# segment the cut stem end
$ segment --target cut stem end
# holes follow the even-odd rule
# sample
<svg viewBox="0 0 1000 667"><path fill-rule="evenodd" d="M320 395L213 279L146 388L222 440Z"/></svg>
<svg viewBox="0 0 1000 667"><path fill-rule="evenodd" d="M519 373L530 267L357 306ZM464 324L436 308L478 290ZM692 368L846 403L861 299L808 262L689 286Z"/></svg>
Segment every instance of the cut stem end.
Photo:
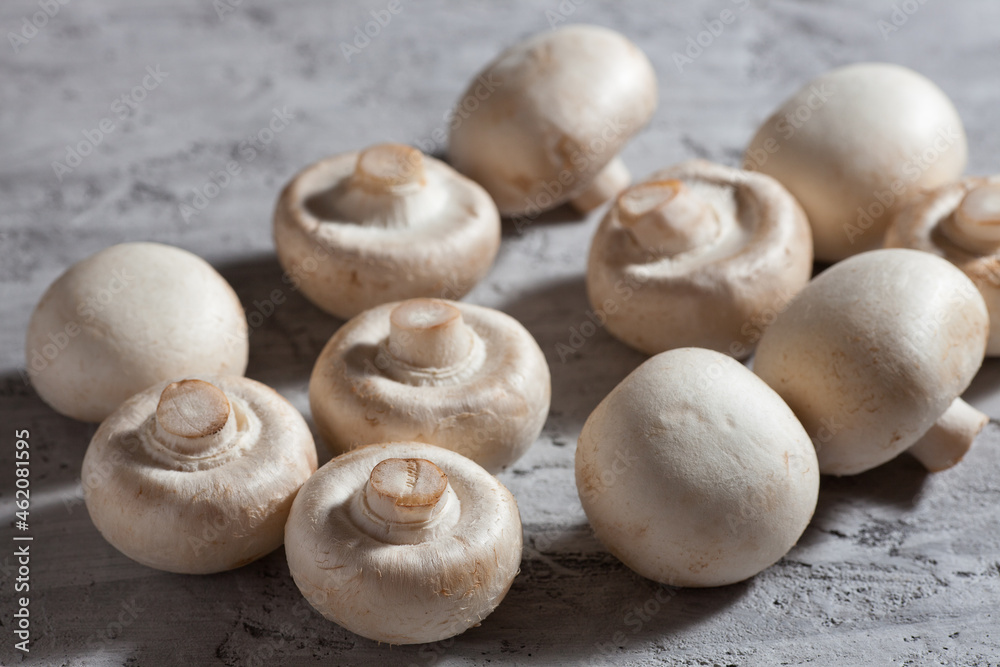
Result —
<svg viewBox="0 0 1000 667"><path fill-rule="evenodd" d="M673 256L709 242L719 233L719 222L709 205L689 190L682 181L672 179L645 183L631 187L620 195L617 204L617 210L619 221L639 244L659 256Z"/></svg>
<svg viewBox="0 0 1000 667"><path fill-rule="evenodd" d="M452 367L470 356L474 343L472 332L464 322L460 309L442 300L419 298L409 300L396 307L390 315L389 351L392 356L408 365L423 369Z"/></svg>
<svg viewBox="0 0 1000 667"><path fill-rule="evenodd" d="M418 544L442 537L454 529L461 517L461 502L449 483L447 475L435 464L425 459L415 458L389 458L374 467L362 491L357 494L350 510L356 526L370 537L387 544Z"/></svg>
<svg viewBox="0 0 1000 667"><path fill-rule="evenodd" d="M360 152L355 169L354 176L357 183L370 192L381 194L394 193L418 188L425 183L423 154L418 150L402 144L385 143L372 146Z"/></svg>
<svg viewBox="0 0 1000 667"><path fill-rule="evenodd" d="M448 487L447 475L435 464L425 459L394 459L382 460L372 471L365 492L368 506L375 515L387 523L393 524L397 523L404 524L424 523L434 518L440 508L441 501Z"/></svg>
<svg viewBox="0 0 1000 667"><path fill-rule="evenodd" d="M951 467L960 461L969 450L978 434L989 420L987 416L974 408L960 398L956 398L948 409L935 423L908 451L922 463L930 472L938 472Z"/></svg>
<svg viewBox="0 0 1000 667"><path fill-rule="evenodd" d="M194 379L189 379L171 383L162 391L155 413L157 437L164 446L178 454L197 457L208 455L226 447L233 439L236 433L236 423L230 401L221 389L205 381Z"/></svg>

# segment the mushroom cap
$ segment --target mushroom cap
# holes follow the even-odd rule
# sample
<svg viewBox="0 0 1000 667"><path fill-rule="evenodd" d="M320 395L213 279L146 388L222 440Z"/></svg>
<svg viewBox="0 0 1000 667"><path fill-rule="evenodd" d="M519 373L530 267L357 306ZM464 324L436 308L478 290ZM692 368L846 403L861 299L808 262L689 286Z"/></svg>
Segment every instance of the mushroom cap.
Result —
<svg viewBox="0 0 1000 667"><path fill-rule="evenodd" d="M670 585L696 587L721 586L749 578L776 562L796 544L814 512L818 495L819 474L815 451L805 431L786 404L753 373L732 358L706 349L684 348L657 354L633 371L599 404L583 426L576 454L576 481L582 504L599 540L619 559L642 576Z"/></svg>
<svg viewBox="0 0 1000 667"><path fill-rule="evenodd" d="M948 237L946 230L947 221L953 216L967 194L972 190L988 184L1000 184L1000 177L989 178L968 177L959 181L942 186L917 197L899 211L886 233L885 244L886 248L907 248L929 252L947 259L963 271L975 284L986 302L990 319L990 332L986 352L987 356L1000 356L1000 249L977 250L957 243Z"/></svg>
<svg viewBox="0 0 1000 667"><path fill-rule="evenodd" d="M731 168L701 160L691 160L654 174L646 183L653 184L681 181L703 215L693 219L689 235L697 234L711 223L718 225L716 235L695 239L692 247L676 254L660 252L643 242L623 220L622 200L644 184L626 190L603 219L592 241L588 262L587 287L592 308L605 314L609 331L625 343L649 355L689 345L708 348L742 358L749 355L767 324L808 281L812 270L812 245L808 223L798 203L777 181L765 175Z"/></svg>
<svg viewBox="0 0 1000 667"><path fill-rule="evenodd" d="M396 308L415 301L380 305L359 315L342 326L323 349L312 372L309 388L311 410L317 429L333 454L340 454L360 445L401 440L426 442L461 453L491 472L498 472L520 457L539 436L548 414L551 392L550 373L544 355L531 335L516 319L490 308L457 302L432 300L457 308L464 322L478 338L477 348L452 368L413 372L395 360L389 345L392 313ZM402 365L401 375L392 371Z"/></svg>
<svg viewBox="0 0 1000 667"><path fill-rule="evenodd" d="M461 298L487 273L500 247L500 221L496 207L484 189L442 162L408 148L392 145L396 150L406 149L422 164L421 197L398 215L403 218L388 226L360 218L382 213L378 202L368 202L369 210L346 210L346 196L360 196L352 178L361 156L385 144L362 151L342 154L319 161L299 172L283 190L274 213L274 237L279 262L304 293L317 307L346 320L364 310L383 303L423 296Z"/></svg>
<svg viewBox="0 0 1000 667"><path fill-rule="evenodd" d="M58 412L83 421L101 421L129 397L160 381L196 374L243 375L248 361L249 347L247 323L240 301L230 285L202 258L174 246L146 242L120 244L105 249L71 266L50 286L37 305L29 323L25 346L32 383L41 398Z"/></svg>
<svg viewBox="0 0 1000 667"><path fill-rule="evenodd" d="M615 31L591 25L572 25L534 35L506 49L475 78L463 95L452 118L449 145L449 162L484 186L505 216L552 208L581 193L639 129L649 121L657 104L656 75L648 59L631 41Z"/></svg>
<svg viewBox="0 0 1000 667"><path fill-rule="evenodd" d="M282 544L284 526L297 490L317 468L317 456L312 436L301 414L274 390L256 381L236 376L204 377L204 381L221 390L232 407L233 439L224 447L203 455L170 449L156 429L158 418L164 420L161 394L176 383L160 383L130 398L101 424L90 443L83 463L82 474L85 502L94 525L114 547L133 560L153 568L179 573L202 574L238 568L271 552Z"/></svg>
<svg viewBox="0 0 1000 667"><path fill-rule="evenodd" d="M745 157L748 165L779 180L801 203L812 226L816 259L830 263L880 246L887 224L904 200L922 188L933 187L959 178L967 162L967 145L962 121L952 103L936 85L918 73L901 66L881 63L862 63L835 69L807 83L766 120L751 142Z"/></svg>
<svg viewBox="0 0 1000 667"><path fill-rule="evenodd" d="M929 253L903 249L888 249L863 253L830 267L806 286L762 336L754 361L754 371L788 403L817 445L821 473L839 475L857 474L888 461L915 443L967 387L983 361L989 323L986 305L972 282L952 264Z"/></svg>
<svg viewBox="0 0 1000 667"><path fill-rule="evenodd" d="M479 623L502 601L519 569L522 549L522 530L516 503L512 495L499 481L475 463L457 453L423 443L401 442L365 446L333 459L313 475L297 495L285 531L286 554L293 579L306 599L324 616L355 633L377 641L398 644L433 642L454 636ZM363 492L374 468L381 462L391 458L428 460L444 472L461 508L453 525L418 543L390 543L377 538L361 527L349 508Z"/></svg>

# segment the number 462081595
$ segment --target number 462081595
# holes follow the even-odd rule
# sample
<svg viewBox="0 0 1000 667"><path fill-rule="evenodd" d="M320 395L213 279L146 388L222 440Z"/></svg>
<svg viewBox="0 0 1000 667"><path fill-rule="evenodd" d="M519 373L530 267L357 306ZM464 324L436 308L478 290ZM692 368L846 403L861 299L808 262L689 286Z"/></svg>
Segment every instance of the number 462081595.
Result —
<svg viewBox="0 0 1000 667"><path fill-rule="evenodd" d="M26 524L28 519L30 502L29 503L30 494L29 490L30 482L29 478L30 448L28 440L30 436L29 431L25 430L16 431L15 473L16 478L15 504L17 509L15 513L17 520Z"/></svg>

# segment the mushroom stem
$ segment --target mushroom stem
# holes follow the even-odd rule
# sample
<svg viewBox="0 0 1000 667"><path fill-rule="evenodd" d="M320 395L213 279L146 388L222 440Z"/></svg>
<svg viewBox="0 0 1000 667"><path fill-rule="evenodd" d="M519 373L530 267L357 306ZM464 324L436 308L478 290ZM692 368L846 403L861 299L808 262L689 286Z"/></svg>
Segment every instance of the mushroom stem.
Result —
<svg viewBox="0 0 1000 667"><path fill-rule="evenodd" d="M636 242L658 256L672 256L710 242L720 231L719 221L709 205L688 189L681 180L664 180L639 184L623 192L618 199L617 208L619 221L630 233Z"/></svg>
<svg viewBox="0 0 1000 667"><path fill-rule="evenodd" d="M584 191L569 201L572 206L582 213L587 213L605 203L627 187L631 180L631 176L623 161L616 156L598 173Z"/></svg>
<svg viewBox="0 0 1000 667"><path fill-rule="evenodd" d="M963 248L976 253L994 253L1000 246L1000 183L988 183L969 190L954 213L944 221L942 229L946 236L953 242Z"/></svg>
<svg viewBox="0 0 1000 667"><path fill-rule="evenodd" d="M396 194L418 188L425 183L423 156L419 150L400 144L385 143L372 146L360 152L353 176L354 182L375 194Z"/></svg>
<svg viewBox="0 0 1000 667"><path fill-rule="evenodd" d="M162 392L155 413L155 432L157 440L166 448L180 455L199 458L207 458L227 449L233 442L237 433L236 421L230 401L221 389L205 381L193 379L170 383Z"/></svg>
<svg viewBox="0 0 1000 667"><path fill-rule="evenodd" d="M381 462L374 467L359 499L354 516L356 523L371 536L391 544L415 544L432 538L455 524L460 514L459 500L448 482L447 476L437 465L425 459L410 458L406 459L392 458Z"/></svg>
<svg viewBox="0 0 1000 667"><path fill-rule="evenodd" d="M388 459L379 463L372 471L365 489L365 495L368 506L376 516L389 523L426 523L440 511L440 502L448 486L447 476L433 463L424 459Z"/></svg>
<svg viewBox="0 0 1000 667"><path fill-rule="evenodd" d="M439 300L422 298L407 301L396 307L390 315L390 329L388 349L392 356L403 363L419 368L445 368L453 366L468 358L473 349L474 341L472 331L464 322L460 311L452 305Z"/></svg>
<svg viewBox="0 0 1000 667"><path fill-rule="evenodd" d="M960 398L956 398L951 405L937 421L908 451L915 457L931 472L937 472L949 468L959 462L971 447L975 438L989 420L986 415L977 410Z"/></svg>
<svg viewBox="0 0 1000 667"><path fill-rule="evenodd" d="M419 150L400 144L385 143L372 146L359 153L354 172L341 190L333 193L337 200L334 204L335 210L344 218L367 226L389 228L401 228L431 217L441 203L435 188L428 188L423 155Z"/></svg>

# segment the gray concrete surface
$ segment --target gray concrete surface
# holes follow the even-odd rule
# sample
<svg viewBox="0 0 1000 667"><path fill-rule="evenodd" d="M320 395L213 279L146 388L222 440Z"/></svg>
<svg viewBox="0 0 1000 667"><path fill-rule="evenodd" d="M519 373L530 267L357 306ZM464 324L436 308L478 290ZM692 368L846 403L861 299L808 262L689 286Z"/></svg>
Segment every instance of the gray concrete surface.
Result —
<svg viewBox="0 0 1000 667"><path fill-rule="evenodd" d="M616 562L590 534L573 485L572 463L576 437L585 417L606 393L644 358L598 330L564 361L556 351L588 317L582 277L595 215L581 221L559 210L519 234L508 228L497 264L468 300L511 312L532 331L551 360L554 386L552 412L541 439L503 479L520 502L526 541L522 570L506 600L486 622L456 639L424 647L386 647L352 635L309 610L292 583L281 550L236 572L204 577L170 575L137 565L116 552L93 529L81 500L79 469L93 427L58 416L21 381L23 335L31 309L47 285L71 263L118 241L147 239L175 244L205 256L232 282L248 307L284 285L272 249L269 218L278 189L299 167L326 155L389 139L440 150L446 114L472 75L502 47L561 18L607 25L626 33L648 53L660 74L660 107L647 130L630 144L623 157L637 176L696 155L734 164L758 123L803 81L833 66L868 58L903 63L935 79L957 104L971 138L971 173L1000 172L998 4L982 2L728 2L514 2L402 1L402 11L347 63L342 48L385 2L223 0L69 2L29 39L10 41L41 5L25 0L0 4L0 203L0 482L3 525L0 540L0 663L70 665L622 664L637 665L983 665L1000 663L997 602L1000 597L1000 426L991 422L963 465L928 476L907 456L852 479L825 479L815 520L786 559L748 582L719 589L672 591L638 577ZM321 346L340 324L291 291L287 301L252 334L249 376L273 385L305 412L308 372ZM29 428L32 442L31 653L13 650L13 433ZM199 215L185 221L180 207L231 159L242 169ZM60 181L51 166L106 118L113 130ZM673 58L726 8L737 17L682 71ZM991 361L968 393L973 402L1000 418L1000 367ZM295 117L253 160L239 150L242 140L266 126L276 108Z"/></svg>

